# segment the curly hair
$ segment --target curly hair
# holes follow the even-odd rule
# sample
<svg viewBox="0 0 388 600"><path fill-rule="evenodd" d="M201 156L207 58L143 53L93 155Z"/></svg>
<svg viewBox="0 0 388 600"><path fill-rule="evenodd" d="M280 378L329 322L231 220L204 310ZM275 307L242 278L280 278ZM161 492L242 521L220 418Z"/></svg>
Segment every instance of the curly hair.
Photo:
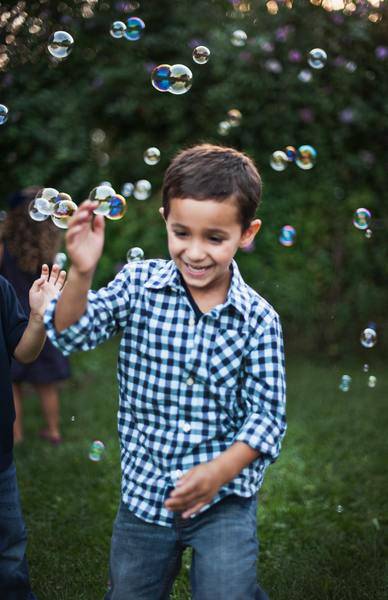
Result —
<svg viewBox="0 0 388 600"><path fill-rule="evenodd" d="M39 273L42 263L52 264L55 256L61 246L62 236L62 232L52 224L51 219L40 222L33 221L28 214L28 207L30 202L34 199L41 188L36 186L23 189L22 192L25 200L13 209L9 210L1 228L1 237L2 241L6 242L9 252L15 259L18 266L22 271L30 273Z"/></svg>

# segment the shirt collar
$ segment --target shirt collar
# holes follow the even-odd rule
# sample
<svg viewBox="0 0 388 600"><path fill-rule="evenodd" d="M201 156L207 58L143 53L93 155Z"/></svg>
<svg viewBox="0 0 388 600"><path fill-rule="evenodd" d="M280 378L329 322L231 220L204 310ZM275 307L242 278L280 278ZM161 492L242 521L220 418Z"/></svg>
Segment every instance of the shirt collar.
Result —
<svg viewBox="0 0 388 600"><path fill-rule="evenodd" d="M243 316L246 321L249 317L251 304L250 299L249 290L240 273L237 264L234 259L231 266L232 274L231 282L226 300L223 307L231 305ZM181 283L178 269L174 261L170 260L163 265L157 272L153 274L145 284L146 288L160 289L168 286L175 291L182 291L183 287Z"/></svg>

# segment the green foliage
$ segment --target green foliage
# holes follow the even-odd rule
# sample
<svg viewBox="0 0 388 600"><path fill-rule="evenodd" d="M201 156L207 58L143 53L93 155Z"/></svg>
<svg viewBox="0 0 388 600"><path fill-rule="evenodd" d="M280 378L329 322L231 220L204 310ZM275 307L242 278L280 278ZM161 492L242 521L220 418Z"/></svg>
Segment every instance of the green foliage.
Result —
<svg viewBox="0 0 388 600"><path fill-rule="evenodd" d="M106 249L95 280L96 287L111 278L130 246L142 246L148 258L167 255L163 222L157 212L163 173L173 155L182 147L205 140L239 147L255 158L264 179L264 198L259 213L264 225L252 254L239 253L239 263L248 283L271 301L282 316L288 345L302 351L322 351L336 358L347 351L360 352L358 336L369 320L377 322L380 333L387 323L385 294L388 271L386 236L386 144L388 125L386 62L378 59L374 50L386 40L386 22L372 23L358 12L350 17L328 12L305 1L295 2L292 11L281 5L277 16L268 14L265 2L253 1L249 12L243 13L224 0L144 3L134 14L123 12L130 3L96 3L91 11L87 2L51 2L32 2L27 9L29 16L18 30L15 44L9 46L10 61L0 83L0 100L10 108L9 122L1 128L0 148L3 159L2 197L19 187L39 183L68 192L79 203L98 182L109 179L118 192L124 182L147 178L153 183L154 196L146 203L130 199L125 220L108 225ZM183 63L193 69L193 88L181 97L155 91L150 82L150 71L153 65ZM311 143L318 151L317 165L309 172L291 165L282 173L271 171L268 158L274 150ZM66 29L76 39L71 57L59 64L52 63L46 51L47 38L55 29ZM110 37L110 24L130 14L142 16L147 26L138 43ZM308 66L305 58L312 47L324 47L329 57L325 69L312 71L312 82L302 83L297 74ZM353 211L363 205L373 212L373 236L369 240L352 226ZM242 123L223 138L216 130L229 108L239 108L243 115ZM209 46L212 54L207 65L197 65L190 59L195 40ZM289 223L297 229L297 243L290 249L278 244L279 229ZM146 147L157 145L163 156L158 166L146 166L142 157ZM230 44L230 34L239 27L248 32L247 46L238 49ZM92 134L98 128L106 134L101 144L93 143ZM41 19L39 33L29 33L32 18ZM301 62L290 61L290 52L299 50ZM386 353L388 341L380 336L379 349ZM272 71L270 60L278 61L279 73Z"/></svg>

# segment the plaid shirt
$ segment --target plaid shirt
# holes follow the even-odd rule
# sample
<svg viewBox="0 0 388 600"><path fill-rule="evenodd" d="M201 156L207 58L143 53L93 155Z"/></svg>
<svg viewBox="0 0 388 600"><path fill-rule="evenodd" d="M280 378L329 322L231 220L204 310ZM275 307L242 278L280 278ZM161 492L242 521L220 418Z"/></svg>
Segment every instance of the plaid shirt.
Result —
<svg viewBox="0 0 388 600"><path fill-rule="evenodd" d="M196 465L210 461L238 440L261 452L260 457L242 470L238 476L220 489L211 504L230 494L246 497L254 495L261 486L266 467L277 458L286 428L284 358L281 328L278 316L272 307L243 281L235 260L232 264L232 280L225 303L214 307L196 322L194 312L181 281L179 272L173 261L156 259L127 264L107 287L89 293L87 310L78 322L58 334L54 328L55 299L46 311L45 322L49 338L66 355L77 350L89 350L121 331L122 335L118 363L119 400L118 425L121 449L122 500L139 519L172 527L173 513L164 507L163 503L182 474Z"/></svg>

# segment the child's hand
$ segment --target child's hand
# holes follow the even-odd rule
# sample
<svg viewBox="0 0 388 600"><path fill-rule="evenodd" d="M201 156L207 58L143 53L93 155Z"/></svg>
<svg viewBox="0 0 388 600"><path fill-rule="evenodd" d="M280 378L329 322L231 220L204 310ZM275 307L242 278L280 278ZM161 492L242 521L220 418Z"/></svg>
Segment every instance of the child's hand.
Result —
<svg viewBox="0 0 388 600"><path fill-rule="evenodd" d="M51 300L59 294L64 285L66 277L66 272L60 269L58 265L54 264L50 272L49 267L45 264L43 264L40 278L35 281L29 291L29 301L32 316L38 316L42 318L47 307Z"/></svg>
<svg viewBox="0 0 388 600"><path fill-rule="evenodd" d="M165 507L174 512L179 512L184 511L181 517L186 518L197 512L204 506L209 503L216 494L221 486L222 482L218 466L213 460L211 462L199 465L193 468L183 475L178 481L175 489L171 492L170 496L165 503Z"/></svg>
<svg viewBox="0 0 388 600"><path fill-rule="evenodd" d="M104 241L104 217L100 215L94 215L93 211L99 204L88 200L81 204L79 208L69 222L69 226L66 236L66 244L68 255L71 259L72 265L78 272L84 274L93 272L102 253Z"/></svg>

